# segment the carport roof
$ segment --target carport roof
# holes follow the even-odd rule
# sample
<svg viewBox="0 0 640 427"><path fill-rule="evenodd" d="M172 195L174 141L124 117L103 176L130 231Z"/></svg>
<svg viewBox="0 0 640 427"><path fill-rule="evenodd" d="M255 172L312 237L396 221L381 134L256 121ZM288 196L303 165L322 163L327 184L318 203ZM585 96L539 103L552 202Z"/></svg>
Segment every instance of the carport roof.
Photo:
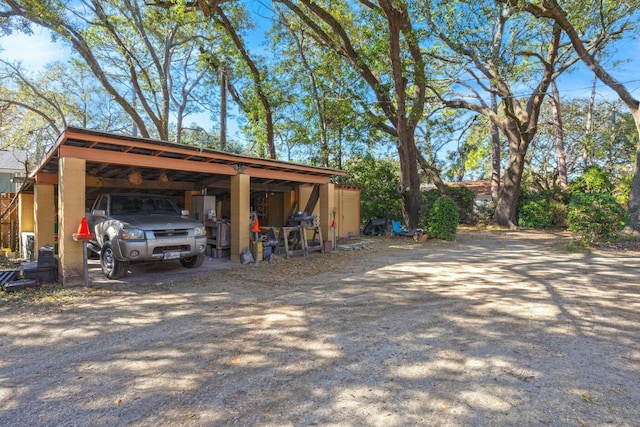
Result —
<svg viewBox="0 0 640 427"><path fill-rule="evenodd" d="M87 187L99 187L103 192L105 188L159 189L177 192L207 188L229 188L230 177L242 173L249 175L252 180L252 188L264 187L274 191L285 190L294 183L329 184L332 175L345 175L345 171L234 154L210 149L73 127L69 127L61 134L56 143L31 175L29 182L57 184L59 159L65 157L84 158L87 163Z"/></svg>

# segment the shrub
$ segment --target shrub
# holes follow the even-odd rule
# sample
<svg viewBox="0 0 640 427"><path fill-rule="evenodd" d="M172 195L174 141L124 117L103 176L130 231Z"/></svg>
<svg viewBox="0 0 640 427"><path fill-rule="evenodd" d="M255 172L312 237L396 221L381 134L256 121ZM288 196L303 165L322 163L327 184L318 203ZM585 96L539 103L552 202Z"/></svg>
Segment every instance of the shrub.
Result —
<svg viewBox="0 0 640 427"><path fill-rule="evenodd" d="M458 207L452 198L444 196L439 198L434 202L433 206L427 215L428 221L427 228L427 232L430 237L439 238L450 241L455 239L459 217Z"/></svg>
<svg viewBox="0 0 640 427"><path fill-rule="evenodd" d="M585 243L591 243L595 241L607 241L617 237L620 230L624 227L626 216L624 207L618 203L613 195L609 193L584 193L579 191L574 193L568 207L568 218L569 226L568 230L578 234Z"/></svg>
<svg viewBox="0 0 640 427"><path fill-rule="evenodd" d="M518 224L523 227L532 228L550 228L563 227L567 225L567 213L566 202L563 198L563 194L558 191L549 191L529 192L525 190L520 196L518 208Z"/></svg>
<svg viewBox="0 0 640 427"><path fill-rule="evenodd" d="M441 197L437 189L432 189L427 191L422 192L421 213L420 217L419 226L426 230L428 225L428 215L437 200Z"/></svg>
<svg viewBox="0 0 640 427"><path fill-rule="evenodd" d="M460 224L470 225L474 225L478 222L476 213L474 211L476 198L474 192L467 187L449 187L447 196L453 200L458 209L458 219ZM437 189L433 189L422 192L421 215L420 227L427 228L429 221L428 216L434 205L441 197Z"/></svg>
<svg viewBox="0 0 640 427"><path fill-rule="evenodd" d="M614 186L611 180L611 174L605 171L599 167L594 165L587 168L582 176L573 181L570 186L572 192L593 193L608 193L613 191Z"/></svg>
<svg viewBox="0 0 640 427"><path fill-rule="evenodd" d="M452 198L458 207L459 213L459 224L472 225L477 224L478 220L474 210L476 197L474 192L467 187L461 186L463 187L449 187L447 195Z"/></svg>

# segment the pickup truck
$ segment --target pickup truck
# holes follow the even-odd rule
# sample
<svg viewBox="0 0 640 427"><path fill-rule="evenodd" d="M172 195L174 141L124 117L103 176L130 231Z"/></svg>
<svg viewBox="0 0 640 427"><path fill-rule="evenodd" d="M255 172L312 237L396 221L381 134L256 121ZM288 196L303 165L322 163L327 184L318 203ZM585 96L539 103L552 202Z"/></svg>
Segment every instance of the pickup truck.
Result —
<svg viewBox="0 0 640 427"><path fill-rule="evenodd" d="M90 213L87 217L88 224L95 236L88 248L99 254L103 274L110 279L117 279L126 275L131 262L161 260L179 260L184 267L193 268L201 266L204 260L206 245L206 231L204 225L200 222L188 217L188 211L178 209L169 197L158 195L128 193L124 194L101 194L95 201Z"/></svg>

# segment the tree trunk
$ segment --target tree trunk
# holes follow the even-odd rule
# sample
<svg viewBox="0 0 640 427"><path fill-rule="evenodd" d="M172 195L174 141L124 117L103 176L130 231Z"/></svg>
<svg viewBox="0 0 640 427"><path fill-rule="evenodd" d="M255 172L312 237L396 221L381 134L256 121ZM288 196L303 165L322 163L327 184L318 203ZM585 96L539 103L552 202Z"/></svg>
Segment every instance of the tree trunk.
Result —
<svg viewBox="0 0 640 427"><path fill-rule="evenodd" d="M447 192L447 186L442 180L438 171L434 166L429 164L421 153L417 152L418 163L423 171L428 177L435 186L438 191L441 195L445 195Z"/></svg>
<svg viewBox="0 0 640 427"><path fill-rule="evenodd" d="M279 19L284 23L288 30L290 35L294 42L303 67L307 74L309 80L309 84L315 107L318 118L318 122L320 141L320 157L322 166L326 167L330 167L329 158L328 125L325 113L326 108L324 98L319 89L317 84L315 72L308 62L303 42L283 14L279 12Z"/></svg>
<svg viewBox="0 0 640 427"><path fill-rule="evenodd" d="M520 186L525 164L525 158L529 142L523 139L524 138L518 131L516 123L512 122L505 127L507 136L509 143L509 166L504 173L504 181L496 209L496 221L498 225L509 227L511 229L517 229L517 209L520 192Z"/></svg>
<svg viewBox="0 0 640 427"><path fill-rule="evenodd" d="M636 127L636 130L639 136L636 149L636 158L632 183L629 195L627 208L628 220L628 224L634 231L640 231L640 109L636 108L632 113Z"/></svg>
<svg viewBox="0 0 640 427"><path fill-rule="evenodd" d="M490 121L490 130L492 150L492 163L491 186L491 196L494 201L498 199L500 190L501 170L501 150L499 130L496 124L492 121ZM491 94L491 108L496 114L498 109L497 102L497 98L495 94Z"/></svg>
<svg viewBox="0 0 640 427"><path fill-rule="evenodd" d="M568 183L566 161L566 154L564 148L564 138L562 118L560 110L560 95L555 81L553 81L551 85L552 89L552 105L556 144L557 159L558 179L558 184L561 189L564 190L568 187Z"/></svg>
<svg viewBox="0 0 640 427"><path fill-rule="evenodd" d="M597 78L594 76L590 100L587 109L585 124L585 131L583 145L583 170L587 169L591 163L592 134L593 128L593 112L595 104L596 88Z"/></svg>
<svg viewBox="0 0 640 427"><path fill-rule="evenodd" d="M411 229L417 228L420 215L421 198L420 185L420 181L416 159L418 154L414 139L414 133L406 130L399 135L397 146L400 162L400 174L403 202L403 219L405 224Z"/></svg>
<svg viewBox="0 0 640 427"><path fill-rule="evenodd" d="M227 113L227 81L226 70L224 67L220 67L220 88L221 92L220 105L220 144L219 146L221 151L226 151L226 135L227 131L226 127Z"/></svg>

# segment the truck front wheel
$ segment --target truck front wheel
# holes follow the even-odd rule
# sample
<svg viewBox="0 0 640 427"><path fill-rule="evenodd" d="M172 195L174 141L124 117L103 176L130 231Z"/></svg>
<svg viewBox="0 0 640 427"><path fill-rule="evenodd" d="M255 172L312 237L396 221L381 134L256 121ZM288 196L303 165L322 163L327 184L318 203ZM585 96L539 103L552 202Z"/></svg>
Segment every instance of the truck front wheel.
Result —
<svg viewBox="0 0 640 427"><path fill-rule="evenodd" d="M190 268L196 268L202 265L205 258L203 254L193 256L189 257L181 258L180 261L183 267Z"/></svg>
<svg viewBox="0 0 640 427"><path fill-rule="evenodd" d="M129 267L129 261L120 261L115 258L111 241L106 241L103 246L100 256L102 271L106 278L111 279L118 279L126 275Z"/></svg>

